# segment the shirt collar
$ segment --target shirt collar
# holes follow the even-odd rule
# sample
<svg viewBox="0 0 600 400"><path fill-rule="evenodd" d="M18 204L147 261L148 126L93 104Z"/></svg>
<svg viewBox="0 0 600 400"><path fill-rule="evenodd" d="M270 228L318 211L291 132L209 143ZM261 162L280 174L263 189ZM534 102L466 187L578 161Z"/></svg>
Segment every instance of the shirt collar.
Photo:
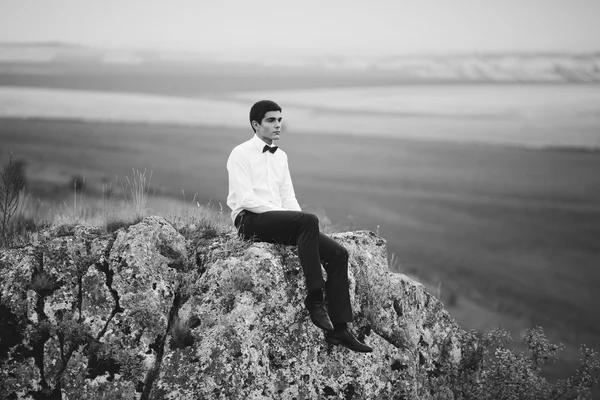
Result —
<svg viewBox="0 0 600 400"><path fill-rule="evenodd" d="M266 144L266 143L255 134L251 140L250 140L253 144L255 148L259 150L261 152L263 152L263 149Z"/></svg>

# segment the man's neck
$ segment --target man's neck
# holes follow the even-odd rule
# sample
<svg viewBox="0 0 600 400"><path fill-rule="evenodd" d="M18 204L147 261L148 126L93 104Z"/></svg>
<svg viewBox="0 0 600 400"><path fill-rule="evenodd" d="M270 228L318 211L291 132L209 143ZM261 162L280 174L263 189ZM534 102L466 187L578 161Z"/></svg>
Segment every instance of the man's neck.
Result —
<svg viewBox="0 0 600 400"><path fill-rule="evenodd" d="M260 139L265 143L270 146L272 146L273 142L273 140L270 140L259 137L259 139Z"/></svg>

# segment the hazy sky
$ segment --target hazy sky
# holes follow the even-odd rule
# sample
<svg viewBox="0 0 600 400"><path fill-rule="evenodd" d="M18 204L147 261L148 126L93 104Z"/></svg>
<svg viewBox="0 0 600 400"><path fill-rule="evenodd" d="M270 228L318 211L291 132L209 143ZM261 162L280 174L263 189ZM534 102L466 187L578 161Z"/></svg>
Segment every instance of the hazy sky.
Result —
<svg viewBox="0 0 600 400"><path fill-rule="evenodd" d="M277 0L0 0L0 41L62 41L116 47L136 47L220 51L256 49L273 54L298 51L335 52L376 52L413 53L436 52L559 51L583 52L600 51L600 0L366 0Z"/></svg>

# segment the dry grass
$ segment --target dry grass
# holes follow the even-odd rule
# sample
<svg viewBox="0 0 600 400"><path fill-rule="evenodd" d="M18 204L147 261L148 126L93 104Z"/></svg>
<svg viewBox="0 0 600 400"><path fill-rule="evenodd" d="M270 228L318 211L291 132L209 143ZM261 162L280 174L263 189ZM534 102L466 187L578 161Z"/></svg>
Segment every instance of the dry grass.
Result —
<svg viewBox="0 0 600 400"><path fill-rule="evenodd" d="M142 218L145 216L147 209L148 194L150 189L150 184L152 176L152 171L150 171L150 175L146 178L146 169L142 172L132 168L133 176L131 181L128 176L126 179L127 183L125 192L126 196L126 200L130 205L135 213L136 218ZM128 198L127 195L128 191L130 196Z"/></svg>
<svg viewBox="0 0 600 400"><path fill-rule="evenodd" d="M157 200L152 203L159 208L152 209L152 215L164 216L185 236L195 241L215 237L230 230L230 216L225 215L221 203L217 208L209 202L207 205L201 205L195 195L191 202L165 198L155 199L150 193L150 184L152 173L133 169L133 178L125 177L125 183L116 182L103 182L101 188L102 192L101 197L85 185L86 177L73 179L72 202L63 201L55 208L45 206L42 200L36 199L23 188L15 194L15 198L11 204L10 224L7 224L6 235L10 235L10 240L4 241L0 244L12 245L27 242L29 232L36 231L45 226L56 226L67 232L77 225L103 227L105 231L110 233L122 228L126 228L141 221L149 212L149 200Z"/></svg>
<svg viewBox="0 0 600 400"><path fill-rule="evenodd" d="M210 203L204 206L199 203L196 193L190 203L184 201L180 207L171 211L167 216L167 218L179 232L189 239L196 241L204 238L207 239L216 237L221 234L227 232L231 226L229 216L224 213L223 206L219 202L218 209ZM183 192L183 197L185 200L185 192Z"/></svg>
<svg viewBox="0 0 600 400"><path fill-rule="evenodd" d="M114 188L119 186L119 182L105 182L101 184L102 196L100 200L96 194L84 195L86 178L84 177L79 180L74 180L73 189L73 203L71 207L64 201L58 212L51 214L52 225L59 226L70 226L83 225L104 227L107 232L113 232L121 228L125 228L139 222L146 216L152 172L147 177L146 170L140 171L132 168L133 178L125 177L125 183L120 183L121 189L118 198Z"/></svg>

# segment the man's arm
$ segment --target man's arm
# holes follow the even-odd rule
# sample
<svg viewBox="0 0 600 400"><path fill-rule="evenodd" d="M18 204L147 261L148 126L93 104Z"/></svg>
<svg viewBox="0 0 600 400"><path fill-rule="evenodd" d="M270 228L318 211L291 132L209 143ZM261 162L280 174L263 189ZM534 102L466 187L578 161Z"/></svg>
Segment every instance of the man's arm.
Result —
<svg viewBox="0 0 600 400"><path fill-rule="evenodd" d="M230 185L235 194L236 199L240 206L246 210L256 213L263 213L269 211L285 211L286 209L275 205L259 197L255 194L251 184L251 176L247 160L244 160L242 155L236 152L232 152L227 163L227 167Z"/></svg>
<svg viewBox="0 0 600 400"><path fill-rule="evenodd" d="M282 204L285 209L293 211L302 211L296 198L289 170L288 162L286 157L285 170L283 182L280 188L280 195L282 200Z"/></svg>

